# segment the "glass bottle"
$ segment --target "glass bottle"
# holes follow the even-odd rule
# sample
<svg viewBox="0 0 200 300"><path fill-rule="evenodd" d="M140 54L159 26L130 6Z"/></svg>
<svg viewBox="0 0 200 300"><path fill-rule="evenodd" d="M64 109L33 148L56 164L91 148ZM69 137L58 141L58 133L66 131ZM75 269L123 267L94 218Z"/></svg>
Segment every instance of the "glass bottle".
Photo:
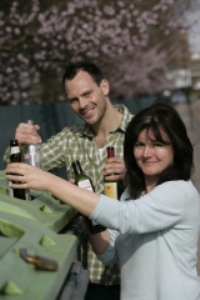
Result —
<svg viewBox="0 0 200 300"><path fill-rule="evenodd" d="M123 189L122 181L121 180L109 181L105 178L107 176L104 176L104 194L109 197L112 198L117 199L119 200L122 193ZM114 147L108 147L107 150L107 158L110 158L115 157L115 151Z"/></svg>
<svg viewBox="0 0 200 300"><path fill-rule="evenodd" d="M83 172L80 162L78 160L74 162L72 162L72 166L75 174L75 182L77 186L86 190L93 191L93 192L95 191L92 183L90 178ZM103 226L93 221L86 217L84 217L84 219L90 232L90 234L95 234L106 230L107 229Z"/></svg>
<svg viewBox="0 0 200 300"><path fill-rule="evenodd" d="M11 140L10 143L10 161L11 163L16 162L21 162L21 155L19 145L17 140ZM10 181L8 181L8 195L14 197L19 198L25 200L29 200L29 190L21 189L14 189L10 187L10 186L12 182Z"/></svg>
<svg viewBox="0 0 200 300"><path fill-rule="evenodd" d="M23 148L23 161L26 163L36 167L41 168L41 158L40 147L40 143L33 145L24 145ZM31 120L27 120L26 123L28 124L32 124L33 126L34 122Z"/></svg>

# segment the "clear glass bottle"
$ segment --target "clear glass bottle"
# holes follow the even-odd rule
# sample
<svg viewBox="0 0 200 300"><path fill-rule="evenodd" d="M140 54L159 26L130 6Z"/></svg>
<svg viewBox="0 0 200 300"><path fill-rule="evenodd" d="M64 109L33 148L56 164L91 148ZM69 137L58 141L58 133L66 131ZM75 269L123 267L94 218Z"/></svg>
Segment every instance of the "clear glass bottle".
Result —
<svg viewBox="0 0 200 300"><path fill-rule="evenodd" d="M10 181L8 181L8 195L14 197L19 198L25 200L30 200L30 195L29 190L23 189L14 189L10 186L12 182ZM10 161L11 163L16 162L21 162L21 155L19 145L17 140L11 140L10 143Z"/></svg>
<svg viewBox="0 0 200 300"><path fill-rule="evenodd" d="M36 167L41 168L41 160L40 143L32 145L24 145L23 148L23 161L26 163ZM31 120L27 120L26 124L32 124L33 126L34 122Z"/></svg>
<svg viewBox="0 0 200 300"><path fill-rule="evenodd" d="M105 179L105 175L104 178L104 194L109 197L112 198L117 199L119 200L122 193L123 189L122 181L121 180L111 181L107 181L109 180ZM114 147L108 147L107 150L107 158L115 157L115 151Z"/></svg>
<svg viewBox="0 0 200 300"><path fill-rule="evenodd" d="M75 182L77 186L86 190L93 191L93 192L95 191L92 183L90 178L83 172L81 165L79 161L74 161L76 162L72 162L72 166L74 170L75 176ZM84 217L84 219L90 232L90 234L95 234L106 230L106 228L104 226L100 225L86 217Z"/></svg>

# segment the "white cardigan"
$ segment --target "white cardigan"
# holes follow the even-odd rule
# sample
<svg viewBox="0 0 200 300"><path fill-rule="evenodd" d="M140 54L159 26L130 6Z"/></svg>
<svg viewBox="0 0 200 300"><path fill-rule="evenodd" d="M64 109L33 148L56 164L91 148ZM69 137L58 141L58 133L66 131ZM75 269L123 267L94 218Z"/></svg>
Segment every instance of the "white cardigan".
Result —
<svg viewBox="0 0 200 300"><path fill-rule="evenodd" d="M200 231L200 196L191 181L186 181L181 180L167 182L160 185L155 188L149 193L136 200L123 201L130 196L128 189L122 194L121 201L116 201L105 196L101 195L100 199L90 218L110 229L111 240L110 245L106 252L98 257L103 263L108 264L119 261L121 273L121 299L126 300L200 300L200 277L198 277L196 268L197 260L197 248Z"/></svg>

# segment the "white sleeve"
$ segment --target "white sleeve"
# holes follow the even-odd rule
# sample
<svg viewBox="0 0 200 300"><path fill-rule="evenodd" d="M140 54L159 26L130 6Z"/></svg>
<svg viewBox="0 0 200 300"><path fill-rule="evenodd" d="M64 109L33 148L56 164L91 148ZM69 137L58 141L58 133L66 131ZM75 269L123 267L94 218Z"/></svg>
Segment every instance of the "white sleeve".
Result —
<svg viewBox="0 0 200 300"><path fill-rule="evenodd" d="M114 230L108 230L110 234L110 242L109 246L106 251L102 254L101 255L97 255L98 259L103 263L107 265L107 264L111 264L119 262L118 261L118 257L117 252L115 246L115 242L116 238L119 234L120 233Z"/></svg>
<svg viewBox="0 0 200 300"><path fill-rule="evenodd" d="M121 201L117 201L109 198L103 195L101 195L98 203L90 217L92 219L108 228L116 230L122 233L134 233L138 234L152 232L168 228L179 222L183 216L185 209L185 203L187 199L187 182L181 181L175 181L171 182L167 182L160 185L155 188L149 193L137 200Z"/></svg>

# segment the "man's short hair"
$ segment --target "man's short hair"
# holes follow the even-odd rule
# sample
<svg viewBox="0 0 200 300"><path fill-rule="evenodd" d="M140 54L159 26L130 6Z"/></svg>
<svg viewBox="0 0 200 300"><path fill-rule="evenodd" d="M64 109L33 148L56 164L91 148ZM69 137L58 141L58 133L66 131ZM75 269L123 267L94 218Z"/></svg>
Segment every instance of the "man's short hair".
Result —
<svg viewBox="0 0 200 300"><path fill-rule="evenodd" d="M82 62L71 63L66 66L65 71L63 75L62 81L64 86L66 80L72 80L77 74L80 70L87 72L93 79L98 86L100 85L101 81L105 78L102 72L99 67L97 67L94 63L82 61Z"/></svg>

